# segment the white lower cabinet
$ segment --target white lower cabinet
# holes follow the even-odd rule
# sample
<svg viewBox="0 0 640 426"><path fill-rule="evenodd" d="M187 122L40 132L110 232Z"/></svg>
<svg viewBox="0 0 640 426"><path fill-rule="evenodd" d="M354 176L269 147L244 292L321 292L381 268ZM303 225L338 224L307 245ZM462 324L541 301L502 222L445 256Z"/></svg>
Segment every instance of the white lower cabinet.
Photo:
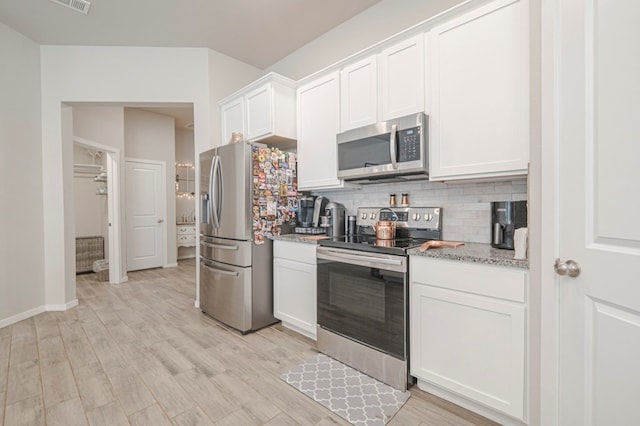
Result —
<svg viewBox="0 0 640 426"><path fill-rule="evenodd" d="M316 340L317 308L316 303L317 299L316 288L316 245L275 240L274 248L274 316L282 321L282 325L315 340Z"/></svg>
<svg viewBox="0 0 640 426"><path fill-rule="evenodd" d="M525 296L527 272L519 269L412 256L410 263L410 346L411 374L417 378L419 387L504 424L523 424L526 410L525 396L526 300Z"/></svg>

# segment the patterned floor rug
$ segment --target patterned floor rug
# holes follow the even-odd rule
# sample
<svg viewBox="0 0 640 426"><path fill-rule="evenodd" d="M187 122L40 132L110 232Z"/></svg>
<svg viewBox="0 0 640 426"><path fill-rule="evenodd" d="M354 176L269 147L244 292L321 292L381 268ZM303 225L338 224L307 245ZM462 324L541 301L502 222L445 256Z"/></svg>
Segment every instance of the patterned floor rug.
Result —
<svg viewBox="0 0 640 426"><path fill-rule="evenodd" d="M313 358L281 375L283 380L314 400L354 425L386 425L392 418L410 397L410 392L397 390L331 358L323 354L318 354Z"/></svg>

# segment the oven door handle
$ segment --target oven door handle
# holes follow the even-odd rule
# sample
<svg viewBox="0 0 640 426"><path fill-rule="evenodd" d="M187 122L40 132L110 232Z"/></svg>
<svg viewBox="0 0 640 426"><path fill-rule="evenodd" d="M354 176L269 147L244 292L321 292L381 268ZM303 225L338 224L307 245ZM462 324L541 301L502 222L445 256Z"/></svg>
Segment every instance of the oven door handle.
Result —
<svg viewBox="0 0 640 426"><path fill-rule="evenodd" d="M321 257L322 259L335 261L339 262L344 259L362 262L368 262L380 264L398 266L402 266L404 260L383 258L372 256L366 255L345 253L344 251L338 251L327 249L318 252L318 257Z"/></svg>

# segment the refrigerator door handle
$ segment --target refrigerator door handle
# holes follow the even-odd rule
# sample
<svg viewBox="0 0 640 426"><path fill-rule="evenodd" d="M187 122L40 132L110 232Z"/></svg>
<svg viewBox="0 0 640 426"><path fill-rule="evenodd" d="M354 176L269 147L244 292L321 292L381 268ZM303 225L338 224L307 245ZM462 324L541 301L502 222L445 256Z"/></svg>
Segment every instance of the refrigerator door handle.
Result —
<svg viewBox="0 0 640 426"><path fill-rule="evenodd" d="M213 158L212 165L210 183L210 211L213 221L213 225L215 228L219 228L219 219L218 215L219 203L219 186L218 177L219 158L220 157L216 156Z"/></svg>
<svg viewBox="0 0 640 426"><path fill-rule="evenodd" d="M207 269L219 274L224 275L236 277L240 276L238 272L236 272L223 270L216 268L214 268L203 263L202 262L202 266Z"/></svg>
<svg viewBox="0 0 640 426"><path fill-rule="evenodd" d="M218 197L216 204L217 209L216 214L217 226L219 227L222 219L223 207L224 193L223 172L222 167L222 163L219 156L218 158L217 167L216 171L217 175L216 180L218 187L217 193Z"/></svg>
<svg viewBox="0 0 640 426"><path fill-rule="evenodd" d="M212 159L211 165L209 173L209 184L207 202L207 206L208 216L213 226L217 228L217 225L213 213L213 208L214 196L213 192L214 182L213 183L214 175L215 163L217 158L215 155Z"/></svg>

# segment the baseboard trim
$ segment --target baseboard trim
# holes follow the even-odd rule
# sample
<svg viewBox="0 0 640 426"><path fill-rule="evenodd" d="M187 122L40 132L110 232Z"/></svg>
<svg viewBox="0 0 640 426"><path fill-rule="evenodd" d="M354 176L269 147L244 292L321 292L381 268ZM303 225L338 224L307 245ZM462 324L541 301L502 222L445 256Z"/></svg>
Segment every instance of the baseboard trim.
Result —
<svg viewBox="0 0 640 426"><path fill-rule="evenodd" d="M166 265L162 267L164 268L169 268L176 267L178 266L177 262L175 263L166 264Z"/></svg>
<svg viewBox="0 0 640 426"><path fill-rule="evenodd" d="M9 317L4 319L0 320L0 329L5 327L16 323L23 320L34 316L44 312L46 310L44 305L37 307L23 312Z"/></svg>
<svg viewBox="0 0 640 426"><path fill-rule="evenodd" d="M69 309L78 305L78 301L79 300L75 299L65 304L63 304L45 305L45 310L48 311L65 311Z"/></svg>
<svg viewBox="0 0 640 426"><path fill-rule="evenodd" d="M21 321L32 317L44 312L49 311L65 311L78 305L78 299L75 299L65 304L54 304L42 305L17 314L4 319L0 320L0 328L3 328Z"/></svg>

